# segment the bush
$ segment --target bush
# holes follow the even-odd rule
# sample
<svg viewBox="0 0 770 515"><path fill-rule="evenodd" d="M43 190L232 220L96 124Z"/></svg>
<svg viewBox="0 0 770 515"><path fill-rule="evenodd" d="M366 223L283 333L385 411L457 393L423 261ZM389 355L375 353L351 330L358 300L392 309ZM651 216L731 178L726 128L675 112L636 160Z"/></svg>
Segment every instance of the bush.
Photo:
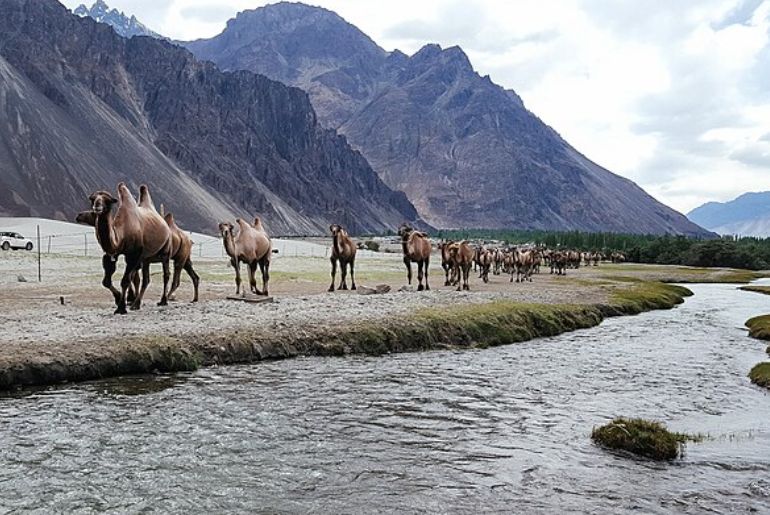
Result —
<svg viewBox="0 0 770 515"><path fill-rule="evenodd" d="M604 447L615 450L623 450L641 456L657 460L673 460L680 456L687 441L696 441L701 438L680 433L671 432L660 422L638 419L629 419L620 417L605 425L593 429L591 437L593 441Z"/></svg>

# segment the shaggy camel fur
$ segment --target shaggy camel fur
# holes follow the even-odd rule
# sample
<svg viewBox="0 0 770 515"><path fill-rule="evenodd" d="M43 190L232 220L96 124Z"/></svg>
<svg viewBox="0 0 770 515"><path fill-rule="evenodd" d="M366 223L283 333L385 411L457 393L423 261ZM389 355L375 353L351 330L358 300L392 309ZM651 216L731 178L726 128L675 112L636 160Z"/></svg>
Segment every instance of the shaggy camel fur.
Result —
<svg viewBox="0 0 770 515"><path fill-rule="evenodd" d="M336 275L337 262L339 262L341 273L341 281L339 287L340 290L348 290L346 281L347 273L347 267L350 266L351 283L352 281L351 289L356 290L354 271L355 260L357 248L345 229L341 226L333 223L329 228L333 238L332 250L330 259L331 265L331 284L328 290L330 292L334 292L335 288L334 284Z"/></svg>
<svg viewBox="0 0 770 515"><path fill-rule="evenodd" d="M469 283L469 277L472 266L473 266L474 252L473 248L465 241L452 243L448 247L449 258L453 270L452 274L453 278L453 284L457 284L457 291L466 290L470 290Z"/></svg>
<svg viewBox="0 0 770 515"><path fill-rule="evenodd" d="M124 183L120 183L117 188L119 200L104 191L97 192L88 197L91 201L97 240L105 254L102 261L105 274L103 285L113 293L117 305L116 314L126 314L127 293L141 267L143 269L142 286L131 305L131 309L139 309L146 289L150 282L149 269L144 269L145 262L151 259L159 260L163 265L163 294L159 305L167 305L168 282L170 277L169 264L171 249L171 231L166 223L155 210L139 205ZM126 269L122 278L120 293L112 285L111 278L115 271L118 255L125 255ZM116 214L112 215L112 209L115 204L119 204ZM146 187L141 188L146 191Z"/></svg>
<svg viewBox="0 0 770 515"><path fill-rule="evenodd" d="M240 267L241 263L246 263L249 269L249 278L251 291L258 295L268 295L269 270L272 251L270 239L263 227L259 218L255 218L254 225L250 225L240 218L236 220L240 231L236 237L233 232L234 226L227 222L219 223L219 230L222 237L225 249L236 272L236 295L241 294L241 282ZM257 289L255 276L258 265L261 271L263 287L262 291Z"/></svg>
<svg viewBox="0 0 770 515"><path fill-rule="evenodd" d="M516 281L517 283L527 281L532 282L532 275L534 270L536 259L536 250L527 250L523 251L516 248L515 253L515 269ZM514 275L512 272L510 281L513 282Z"/></svg>
<svg viewBox="0 0 770 515"><path fill-rule="evenodd" d="M478 260L480 272L479 277L483 280L484 284L489 282L489 274L494 258L493 252L489 250L482 248L478 250Z"/></svg>
<svg viewBox="0 0 770 515"><path fill-rule="evenodd" d="M426 290L430 290L428 278L428 273L431 250L431 245L427 234L415 230L407 224L402 224L398 231L402 241L403 260L407 269L408 284L411 285L412 277L412 273L411 262L417 263L418 271L418 291ZM423 274L425 279L425 284L423 287Z"/></svg>

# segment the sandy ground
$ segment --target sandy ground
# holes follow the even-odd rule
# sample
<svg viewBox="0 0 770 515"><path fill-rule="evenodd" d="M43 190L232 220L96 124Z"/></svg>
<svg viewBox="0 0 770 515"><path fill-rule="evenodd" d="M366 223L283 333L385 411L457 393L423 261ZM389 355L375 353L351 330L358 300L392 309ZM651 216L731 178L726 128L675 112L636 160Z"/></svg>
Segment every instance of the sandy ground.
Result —
<svg viewBox="0 0 770 515"><path fill-rule="evenodd" d="M398 254L363 255L357 262L357 284L369 286L388 284L393 289L390 294L365 296L350 292L325 293L329 283L329 261L321 257L275 257L271 269L270 293L276 301L271 304L253 304L226 300L234 291L234 273L226 259L201 259L194 263L201 278L200 303L191 304L192 286L185 273L175 302L165 307L156 307L161 291L160 265L153 265L153 276L142 310L123 316L113 315L114 306L111 294L101 286L101 263L98 257L42 255L42 282L37 282L37 255L32 251L0 252L0 314L4 330L0 332L0 352L48 343L86 342L131 336L181 336L191 333L213 333L245 326L267 330L311 330L315 327L331 326L349 321L374 320L413 312L419 308L445 306L460 303L481 303L501 299L532 303L561 304L592 304L606 302L612 289L626 287L627 283L609 280L608 277L629 276L651 279L669 279L688 276L689 270L664 267L606 264L569 271L567 277L551 276L546 269L530 283L511 283L507 275L491 276L487 285L473 275L470 292L456 292L453 287L445 287L439 256L434 254L430 275L432 288L430 292L397 292L406 282L405 268ZM20 275L28 282L19 282Z"/></svg>

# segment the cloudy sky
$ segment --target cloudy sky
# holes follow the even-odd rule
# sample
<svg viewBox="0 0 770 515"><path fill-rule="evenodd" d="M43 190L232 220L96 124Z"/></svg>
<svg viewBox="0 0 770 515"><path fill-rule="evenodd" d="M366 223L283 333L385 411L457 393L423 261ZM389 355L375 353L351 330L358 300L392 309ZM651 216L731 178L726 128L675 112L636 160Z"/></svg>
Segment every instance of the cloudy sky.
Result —
<svg viewBox="0 0 770 515"><path fill-rule="evenodd" d="M354 0L316 0L310 3L333 10L368 34L383 48L413 53L429 41L446 46L461 45L479 73L520 94L528 108L563 135L576 148L601 165L635 181L659 199L684 213L708 200L728 200L746 191L770 190L770 0L709 0L687 1L653 0L561 0L544 3L538 0L391 0L387 2ZM269 3L257 0L107 0L110 5L135 15L152 29L177 40L216 36L237 12ZM64 0L65 6L74 7L83 0Z"/></svg>

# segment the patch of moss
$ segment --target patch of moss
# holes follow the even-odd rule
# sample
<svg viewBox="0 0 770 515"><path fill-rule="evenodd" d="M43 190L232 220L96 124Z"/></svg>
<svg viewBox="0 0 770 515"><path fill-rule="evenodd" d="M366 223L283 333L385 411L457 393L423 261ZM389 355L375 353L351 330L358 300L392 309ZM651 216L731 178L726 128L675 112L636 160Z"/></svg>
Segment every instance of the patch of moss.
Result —
<svg viewBox="0 0 770 515"><path fill-rule="evenodd" d="M608 314L617 314L621 315L636 314L657 309L669 309L683 302L685 297L692 296L692 292L685 287L657 282L639 282L632 287L616 290L611 296L611 300L608 307L612 311Z"/></svg>
<svg viewBox="0 0 770 515"><path fill-rule="evenodd" d="M686 442L703 440L701 436L673 432L669 431L663 423L636 418L632 419L619 417L607 424L593 429L591 437L595 443L609 449L626 451L633 454L657 460L672 460L681 456Z"/></svg>
<svg viewBox="0 0 770 515"><path fill-rule="evenodd" d="M770 315L763 315L749 319L745 324L749 331L749 335L753 338L764 340L770 340Z"/></svg>
<svg viewBox="0 0 770 515"><path fill-rule="evenodd" d="M752 382L753 383L766 388L770 388L770 362L764 362L758 364L753 367L749 373L749 377Z"/></svg>
<svg viewBox="0 0 770 515"><path fill-rule="evenodd" d="M750 285L748 286L743 286L739 288L740 290L770 295L770 286L756 286Z"/></svg>

